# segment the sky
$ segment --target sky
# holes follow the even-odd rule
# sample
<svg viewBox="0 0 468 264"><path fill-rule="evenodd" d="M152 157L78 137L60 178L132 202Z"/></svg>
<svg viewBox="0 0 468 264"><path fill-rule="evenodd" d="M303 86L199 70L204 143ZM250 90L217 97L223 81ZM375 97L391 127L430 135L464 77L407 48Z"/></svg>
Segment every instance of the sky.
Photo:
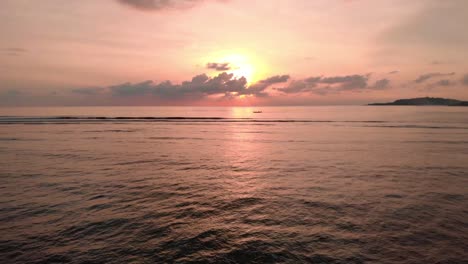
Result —
<svg viewBox="0 0 468 264"><path fill-rule="evenodd" d="M188 0L85 0L75 1L53 0L1 0L0 8L0 106L161 105L245 106L268 105L347 105L391 101L396 99L429 96L468 100L468 0Z"/></svg>

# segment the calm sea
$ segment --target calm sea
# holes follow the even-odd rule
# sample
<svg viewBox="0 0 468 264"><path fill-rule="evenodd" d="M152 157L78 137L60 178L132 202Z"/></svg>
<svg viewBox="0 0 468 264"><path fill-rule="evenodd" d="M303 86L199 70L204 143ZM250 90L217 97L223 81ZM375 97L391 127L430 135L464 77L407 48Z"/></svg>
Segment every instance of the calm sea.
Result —
<svg viewBox="0 0 468 264"><path fill-rule="evenodd" d="M468 263L468 107L350 107L272 107L250 108L154 107L0 108L0 263Z"/></svg>

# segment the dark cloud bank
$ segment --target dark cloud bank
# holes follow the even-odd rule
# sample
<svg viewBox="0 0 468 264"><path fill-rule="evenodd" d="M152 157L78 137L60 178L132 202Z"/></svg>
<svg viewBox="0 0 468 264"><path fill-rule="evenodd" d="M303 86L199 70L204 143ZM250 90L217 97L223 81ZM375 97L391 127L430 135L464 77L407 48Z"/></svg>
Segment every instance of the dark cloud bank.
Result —
<svg viewBox="0 0 468 264"><path fill-rule="evenodd" d="M99 102L107 104L111 101L117 104L126 104L136 101L130 98L141 98L144 102L175 103L181 103L188 104L192 102L200 102L205 99L212 100L228 100L242 95L260 98L273 97L279 98L290 95L308 95L312 94L324 96L330 94L370 91L377 91L392 88L392 81L386 78L370 81L371 74L360 74L333 76L314 76L302 79L293 79L288 75L275 75L250 85L244 77L239 78L227 72L222 72L213 77L203 74L197 75L190 80L177 84L170 81L156 82L150 80L137 83L125 83L104 87L78 88L69 90L68 94L77 95L69 98L75 104ZM450 87L459 85L468 86L468 73L456 81L441 77L454 75L454 73L428 73L420 76L412 82L418 87L424 86L428 89ZM24 99L33 99L37 96L52 99L45 95L29 95L16 90L10 90L0 94L0 104L14 104ZM429 84L421 83L436 77L441 78ZM66 99L66 93L59 95Z"/></svg>
<svg viewBox="0 0 468 264"><path fill-rule="evenodd" d="M74 93L84 95L94 95L102 93L106 91L112 95L120 97L139 96L155 96L162 99L172 100L185 99L194 100L203 98L212 95L224 95L224 97L231 97L234 95L248 95L262 97L268 96L265 90L273 84L285 82L290 78L286 75L280 76L274 76L260 81L249 87L245 77L236 78L233 74L223 72L214 77L210 77L204 73L193 77L191 81L186 81L179 84L174 84L170 81L166 81L158 83L151 81L146 81L138 83L125 83L104 88L83 88L71 90Z"/></svg>
<svg viewBox="0 0 468 264"><path fill-rule="evenodd" d="M237 78L232 74L223 72L213 77L203 74L198 75L187 81L177 84L167 81L157 83L150 80L138 83L125 83L102 88L81 88L72 90L73 93L86 96L109 94L116 97L149 96L153 96L165 100L197 100L214 95L221 95L222 98L230 98L241 95L260 97L269 97L268 89L275 90L281 94L293 94L306 93L322 95L347 91L382 90L390 87L390 79L382 79L378 80L373 83L369 82L370 75L350 75L325 77L321 76L295 80L291 80L290 75L278 75L267 78L250 85L244 77ZM228 65L220 64L210 64L206 67L214 69L229 67Z"/></svg>
<svg viewBox="0 0 468 264"><path fill-rule="evenodd" d="M310 77L305 79L292 81L288 86L275 89L286 94L305 93L312 93L322 95L330 93L338 93L342 91L348 91L377 90L385 89L390 87L390 79L384 79L378 80L373 84L369 86L369 81L370 75L359 75L355 74L355 75L324 77L320 76L316 77Z"/></svg>

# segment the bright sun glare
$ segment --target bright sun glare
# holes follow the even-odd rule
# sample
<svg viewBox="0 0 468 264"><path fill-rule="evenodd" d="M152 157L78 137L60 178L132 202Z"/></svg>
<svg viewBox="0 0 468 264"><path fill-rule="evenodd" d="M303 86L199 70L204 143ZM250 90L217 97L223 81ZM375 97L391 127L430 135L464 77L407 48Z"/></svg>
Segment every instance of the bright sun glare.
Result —
<svg viewBox="0 0 468 264"><path fill-rule="evenodd" d="M254 69L250 61L244 56L236 54L232 54L234 55L229 55L222 59L225 60L223 61L229 62L232 68L229 72L229 73L233 73L236 78L245 77L249 83L253 81L252 78L253 80Z"/></svg>
<svg viewBox="0 0 468 264"><path fill-rule="evenodd" d="M254 82L254 74L255 70L251 62L247 57L239 54L232 54L219 58L219 61L229 63L231 69L225 72L229 73L233 73L236 78L246 77L248 83L250 84Z"/></svg>

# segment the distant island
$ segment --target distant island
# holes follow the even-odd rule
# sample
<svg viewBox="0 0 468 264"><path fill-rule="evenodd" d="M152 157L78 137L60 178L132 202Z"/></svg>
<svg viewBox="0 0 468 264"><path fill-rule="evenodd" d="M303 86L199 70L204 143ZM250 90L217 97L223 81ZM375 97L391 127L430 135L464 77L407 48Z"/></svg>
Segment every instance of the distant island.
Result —
<svg viewBox="0 0 468 264"><path fill-rule="evenodd" d="M425 97L421 97L423 98L401 99L397 100L393 102L385 103L373 103L367 105L376 106L431 106L468 106L468 101L463 101L452 99L441 98Z"/></svg>

